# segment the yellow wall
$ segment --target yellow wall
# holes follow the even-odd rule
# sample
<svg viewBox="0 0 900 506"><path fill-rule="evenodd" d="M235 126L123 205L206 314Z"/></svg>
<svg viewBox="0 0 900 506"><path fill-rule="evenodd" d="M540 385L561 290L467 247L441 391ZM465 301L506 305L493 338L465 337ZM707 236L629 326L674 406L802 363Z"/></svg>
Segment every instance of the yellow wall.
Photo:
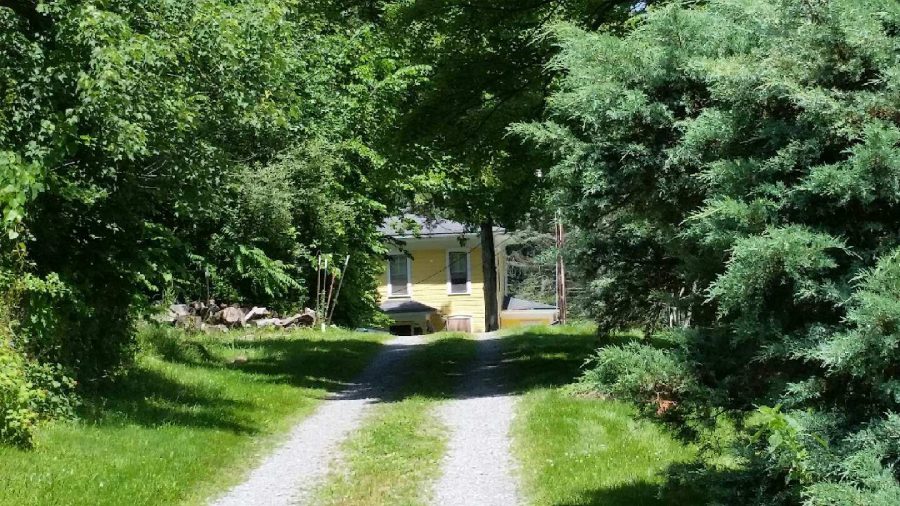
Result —
<svg viewBox="0 0 900 506"><path fill-rule="evenodd" d="M534 325L549 325L553 323L555 319L555 315L553 313L549 313L541 315L536 314L527 316L511 315L507 312L501 312L500 319L500 325L502 329L506 329Z"/></svg>
<svg viewBox="0 0 900 506"><path fill-rule="evenodd" d="M455 316L472 316L472 332L484 332L484 316L483 273L481 266L481 247L475 247L469 254L469 265L471 281L471 290L469 294L448 294L447 285L447 249L417 249L410 251L411 255L412 294L409 298L438 309L442 317ZM386 267L387 263L381 277L378 290L381 301L388 300ZM441 330L444 326L443 320L438 316L432 322L436 330Z"/></svg>

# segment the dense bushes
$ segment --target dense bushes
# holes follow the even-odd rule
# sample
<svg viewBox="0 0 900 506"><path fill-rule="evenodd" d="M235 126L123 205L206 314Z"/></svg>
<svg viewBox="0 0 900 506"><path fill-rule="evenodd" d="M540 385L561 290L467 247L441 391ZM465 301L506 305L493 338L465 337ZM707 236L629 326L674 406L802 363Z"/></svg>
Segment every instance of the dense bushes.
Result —
<svg viewBox="0 0 900 506"><path fill-rule="evenodd" d="M380 11L328 2L308 4L277 0L215 1L18 1L0 8L0 294L8 303L10 354L6 366L13 384L19 385L32 364L58 364L85 389L112 378L134 358L136 323L154 303L213 298L266 305L285 310L309 305L309 286L314 286L314 259L319 252L341 259L350 254L350 270L342 288L335 320L352 326L368 323L377 311L374 287L383 249L376 228L398 199L399 175L389 170L375 144L392 123L393 105L416 73L404 71L373 28ZM27 395L16 389L9 402Z"/></svg>
<svg viewBox="0 0 900 506"><path fill-rule="evenodd" d="M34 428L40 420L72 416L75 403L74 382L64 374L60 367L41 363L26 356L11 338L8 317L4 309L0 307L0 444L6 443L24 447L32 446Z"/></svg>
<svg viewBox="0 0 900 506"><path fill-rule="evenodd" d="M343 286L337 320L363 324L375 313L372 270L383 250L376 229L396 198L395 177L372 144L391 121L393 97L402 93L409 78L377 41L370 10L319 3L309 6L281 0L154 2L119 0L108 2L54 0L0 6L0 210L4 235L0 254L16 252L15 264L0 264L0 274L15 281L16 300L17 337L33 357L48 363L61 363L86 386L114 374L134 354L133 325L151 303L212 298L269 305L284 310L308 304L312 260L320 252L351 260L351 276Z"/></svg>
<svg viewBox="0 0 900 506"><path fill-rule="evenodd" d="M676 351L659 349L652 346L634 342L619 346L617 345L602 348L586 363L586 370L580 381L582 386L619 398L639 401L643 407L651 407L658 411L667 410L670 402L680 402L683 396L692 390L694 378L689 366L684 359Z"/></svg>
<svg viewBox="0 0 900 506"><path fill-rule="evenodd" d="M563 24L556 31L561 50L553 66L564 74L550 103L552 118L543 124L518 126L517 131L548 147L558 160L552 172L557 202L577 231L572 271L590 281L586 304L605 332L618 327L659 328L674 305L685 316L675 323L687 326L683 351L654 351L635 346L606 350L599 357L617 357L619 366L600 361L594 376L601 387L641 397L671 379L670 364L688 364L689 370L679 408L694 423L716 424L715 416L733 419L739 431L733 453L741 466L726 473L709 468L702 476L717 479L724 503L896 504L898 495L898 355L900 208L900 3L886 0L805 2L790 0L720 0L654 9L626 36L586 32Z"/></svg>

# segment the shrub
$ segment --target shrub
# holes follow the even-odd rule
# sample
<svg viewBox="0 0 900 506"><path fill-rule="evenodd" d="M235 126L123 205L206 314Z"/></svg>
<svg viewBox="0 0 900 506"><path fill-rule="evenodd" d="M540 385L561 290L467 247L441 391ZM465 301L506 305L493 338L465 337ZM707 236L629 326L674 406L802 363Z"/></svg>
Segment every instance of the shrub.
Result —
<svg viewBox="0 0 900 506"><path fill-rule="evenodd" d="M86 385L90 382L108 379L130 363L134 352L132 297L112 284L106 284L107 290L82 290L54 274L41 277L25 272L8 283L0 284L0 290L5 290L14 301L16 326L15 345L30 357L44 364L59 364L69 373Z"/></svg>
<svg viewBox="0 0 900 506"><path fill-rule="evenodd" d="M677 350L663 350L644 344L632 342L626 344L602 348L586 363L589 367L583 374L580 380L581 386L615 397L642 402L646 408L652 406L659 412L664 412L694 387L696 383L688 363Z"/></svg>
<svg viewBox="0 0 900 506"><path fill-rule="evenodd" d="M32 446L33 429L38 417L37 413L31 408L31 401L34 393L29 385L23 361L20 356L13 352L7 343L0 344L0 442L25 447Z"/></svg>
<svg viewBox="0 0 900 506"><path fill-rule="evenodd" d="M57 366L42 364L24 358L6 342L0 342L0 443L9 444L27 448L33 445L34 428L39 421L47 419L73 416L75 403L74 390L74 382L61 373L61 369Z"/></svg>

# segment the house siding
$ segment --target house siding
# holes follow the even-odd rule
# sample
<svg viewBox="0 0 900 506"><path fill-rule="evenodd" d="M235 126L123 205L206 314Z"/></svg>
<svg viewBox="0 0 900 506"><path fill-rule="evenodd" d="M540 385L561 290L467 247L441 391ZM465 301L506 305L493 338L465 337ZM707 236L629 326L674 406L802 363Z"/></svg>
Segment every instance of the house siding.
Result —
<svg viewBox="0 0 900 506"><path fill-rule="evenodd" d="M441 315L433 318L432 324L437 331L445 328L444 318L456 316L468 316L472 318L472 332L484 332L485 318L483 284L483 271L481 263L481 247L476 247L469 252L469 264L471 283L470 294L448 294L447 248L422 248L409 251L412 256L411 264L412 293L410 298L438 309ZM387 279L387 264L385 263L378 290L381 301L388 300Z"/></svg>

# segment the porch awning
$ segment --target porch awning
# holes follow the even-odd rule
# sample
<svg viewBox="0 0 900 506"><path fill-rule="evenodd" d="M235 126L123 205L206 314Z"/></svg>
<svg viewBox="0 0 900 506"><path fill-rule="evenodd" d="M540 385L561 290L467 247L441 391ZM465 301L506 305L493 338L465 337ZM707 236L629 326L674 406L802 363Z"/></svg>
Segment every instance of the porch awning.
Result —
<svg viewBox="0 0 900 506"><path fill-rule="evenodd" d="M402 299L398 300L388 300L381 304L380 309L387 314L397 314L401 313L405 314L416 313L433 313L437 311L437 309L417 301L410 299Z"/></svg>

